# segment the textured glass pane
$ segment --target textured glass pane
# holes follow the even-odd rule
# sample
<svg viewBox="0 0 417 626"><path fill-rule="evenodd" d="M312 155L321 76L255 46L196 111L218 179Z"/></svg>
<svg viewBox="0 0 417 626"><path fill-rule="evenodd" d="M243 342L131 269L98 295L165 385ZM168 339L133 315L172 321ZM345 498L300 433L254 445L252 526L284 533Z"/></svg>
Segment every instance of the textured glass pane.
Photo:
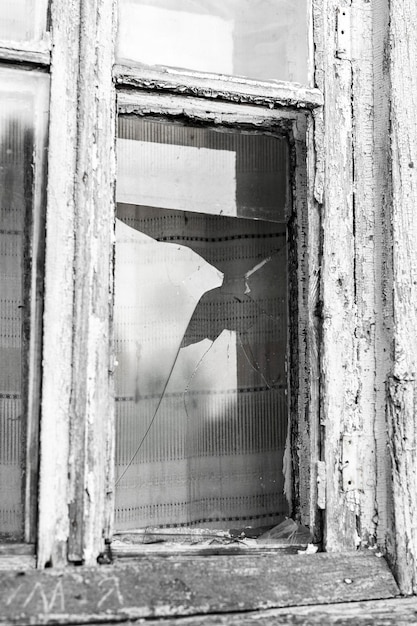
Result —
<svg viewBox="0 0 417 626"><path fill-rule="evenodd" d="M39 40L42 36L46 29L47 10L48 0L1 0L0 5L0 40L24 41Z"/></svg>
<svg viewBox="0 0 417 626"><path fill-rule="evenodd" d="M288 170L289 162L287 141L270 136L238 133L223 133L203 128L183 127L161 122L145 121L132 116L119 119L117 200L121 202L164 208L186 210L218 215L246 217L276 221L284 221L290 193Z"/></svg>
<svg viewBox="0 0 417 626"><path fill-rule="evenodd" d="M30 255L32 250L30 241L33 225L38 221L33 210L40 184L46 128L48 76L33 73L1 69L0 74L0 537L21 538L23 522L22 474L24 463L23 445L25 440L27 373L27 355L30 343L30 291L32 264Z"/></svg>
<svg viewBox="0 0 417 626"><path fill-rule="evenodd" d="M144 142L148 147L133 172L130 161L119 159L116 241L115 333L118 366L116 370L116 528L124 530L148 526L206 526L220 528L275 525L288 513L282 468L287 426L286 375L287 312L287 276L286 229L283 207L286 200L267 187L269 160L261 158L267 139L273 144L266 149L279 164L282 145L276 138L234 133L218 134L219 144L205 138L201 160L196 147L178 139L198 135L200 130L164 125L164 140ZM197 186L188 168L194 159L182 159L176 151L160 155L159 146L192 149L201 169ZM238 152L246 137L253 141L245 170L251 183L235 173ZM148 159L155 165L145 173L156 178L151 191L139 167ZM129 202L120 201L127 178L136 186ZM122 146L132 127L121 122L118 141ZM149 136L158 134L155 122L136 122L148 127ZM237 218L240 204L253 219ZM223 212L221 201L235 210ZM152 162L151 147L155 146L157 158ZM143 133L131 143L143 143ZM273 217L273 198L277 206ZM169 209L163 206L171 198Z"/></svg>
<svg viewBox="0 0 417 626"><path fill-rule="evenodd" d="M274 79L307 83L308 73L308 0L201 0L197 2L192 0L119 0L118 57L153 65L161 65L261 79Z"/></svg>

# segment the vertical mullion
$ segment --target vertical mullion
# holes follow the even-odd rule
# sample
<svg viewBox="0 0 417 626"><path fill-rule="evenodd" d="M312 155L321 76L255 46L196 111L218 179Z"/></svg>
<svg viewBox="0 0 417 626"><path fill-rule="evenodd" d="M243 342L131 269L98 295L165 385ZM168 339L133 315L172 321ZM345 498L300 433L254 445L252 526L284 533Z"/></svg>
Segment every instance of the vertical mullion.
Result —
<svg viewBox="0 0 417 626"><path fill-rule="evenodd" d="M40 474L38 566L64 564L68 560L93 564L104 546L104 537L108 534L113 510L112 489L114 436L110 321L111 323L114 202L114 95L112 77L114 30L114 3L104 0L52 0L51 21L53 44L51 63L51 104L49 143L43 368L41 470Z"/></svg>

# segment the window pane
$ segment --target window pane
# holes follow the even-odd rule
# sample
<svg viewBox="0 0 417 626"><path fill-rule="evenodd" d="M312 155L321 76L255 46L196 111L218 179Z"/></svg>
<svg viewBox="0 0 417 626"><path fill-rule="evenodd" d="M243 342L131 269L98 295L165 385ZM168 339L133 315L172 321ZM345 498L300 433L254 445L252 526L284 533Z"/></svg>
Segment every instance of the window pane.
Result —
<svg viewBox="0 0 417 626"><path fill-rule="evenodd" d="M306 83L308 78L308 0L201 0L197 2L190 0L119 0L118 59L128 59L152 65L161 65L261 79L274 79Z"/></svg>
<svg viewBox="0 0 417 626"><path fill-rule="evenodd" d="M0 40L25 41L37 40L41 39L46 29L47 10L48 0L1 0L0 5Z"/></svg>
<svg viewBox="0 0 417 626"><path fill-rule="evenodd" d="M119 158L116 240L115 334L118 366L116 370L116 527L119 531L148 526L203 526L221 528L274 525L288 515L282 467L287 425L286 373L287 317L287 279L285 203L286 142L274 137L236 133L223 133L122 117L119 129L119 153L127 158ZM137 148L141 158L133 157Z"/></svg>
<svg viewBox="0 0 417 626"><path fill-rule="evenodd" d="M31 348L32 321L30 312L34 307L30 294L33 270L32 257L36 249L32 236L35 229L39 227L39 198L46 132L47 99L48 77L37 73L0 69L0 322L0 538L22 539L24 515L22 478L25 464L24 448L28 407L27 395L28 381L28 361Z"/></svg>

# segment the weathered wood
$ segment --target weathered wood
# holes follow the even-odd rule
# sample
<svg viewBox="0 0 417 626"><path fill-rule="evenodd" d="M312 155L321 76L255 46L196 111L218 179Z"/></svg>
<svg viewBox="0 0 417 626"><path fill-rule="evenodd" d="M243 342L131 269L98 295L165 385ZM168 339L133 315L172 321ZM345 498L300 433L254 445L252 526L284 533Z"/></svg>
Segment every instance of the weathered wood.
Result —
<svg viewBox="0 0 417 626"><path fill-rule="evenodd" d="M0 556L5 555L14 555L12 556L21 555L35 555L35 545L27 543L10 543L8 544L0 544Z"/></svg>
<svg viewBox="0 0 417 626"><path fill-rule="evenodd" d="M389 445L392 461L392 478L395 513L395 554L392 559L402 593L417 593L417 526L416 522L417 514L417 430L416 426L417 404L416 382L413 376L410 380L398 379L393 376L387 383L387 410Z"/></svg>
<svg viewBox="0 0 417 626"><path fill-rule="evenodd" d="M130 87L159 92L170 92L174 94L195 96L222 101L265 106L272 108L289 107L293 108L310 109L323 105L323 94L317 89L291 83L276 81L265 82L235 77L225 77L221 75L202 74L185 70L163 69L138 64L136 65L119 64L114 66L114 74L116 82L120 87Z"/></svg>
<svg viewBox="0 0 417 626"><path fill-rule="evenodd" d="M416 209L417 183L417 41L414 27L417 22L417 4L412 0L392 0L389 4L389 66L391 90L390 129L392 181L393 300L393 370L387 386L387 413L392 463L395 528L395 552L394 563L401 590L405 593L417 593L417 453L416 449L417 427L416 384L417 362L417 217Z"/></svg>
<svg viewBox="0 0 417 626"><path fill-rule="evenodd" d="M68 512L68 471L69 409L71 400L73 311L74 288L73 281L74 241L74 184L76 153L77 121L77 92L79 41L79 9L77 1L55 0L51 4L51 26L54 45L51 60L51 82L49 140L46 255L45 270L43 367L39 498L38 559L39 566L61 564L66 562L67 540L69 531Z"/></svg>
<svg viewBox="0 0 417 626"><path fill-rule="evenodd" d="M182 121L184 117L193 120L220 125L245 126L258 127L261 131L282 129L286 134L292 130L293 121L305 116L305 112L293 110L289 108L277 110L247 104L237 105L232 103L220 102L192 97L186 97L164 94L156 94L145 92L134 92L122 89L118 91L117 100L119 114L149 115L176 117Z"/></svg>
<svg viewBox="0 0 417 626"><path fill-rule="evenodd" d="M109 520L112 513L112 492L113 402L111 392L110 332L112 283L115 114L115 99L111 75L114 33L112 1L54 0L51 9L53 45L51 69L51 118L50 125L45 314L44 367L40 496L39 565L66 563L67 555L71 560L92 563L103 549L104 537L109 531Z"/></svg>
<svg viewBox="0 0 417 626"><path fill-rule="evenodd" d="M354 295L357 314L355 335L356 343L355 363L358 386L355 401L356 409L352 426L357 444L357 456L356 489L349 493L350 506L354 507L357 518L357 531L361 542L374 544L376 540L376 526L377 518L375 514L377 466L375 431L375 420L384 421L383 413L376 414L375 405L376 372L375 345L376 292L375 287L375 229L378 216L375 198L374 153L374 103L372 17L372 4L362 0L353 0L351 7L351 39L352 97L353 182L354 274Z"/></svg>
<svg viewBox="0 0 417 626"><path fill-rule="evenodd" d="M38 67L48 67L50 64L51 56L49 40L38 42L30 42L30 45L23 42L14 45L0 40L0 61L13 62L22 64L32 65Z"/></svg>
<svg viewBox="0 0 417 626"><path fill-rule="evenodd" d="M104 542L113 506L112 492L114 429L114 398L112 382L111 331L113 280L114 200L115 170L115 94L112 81L113 50L115 37L114 18L114 3L107 0L80 0L81 16L78 86L77 135L77 157L75 177L75 257L72 371L72 391L70 409L70 456L69 460L70 484L70 531L68 549L68 559L93 564L104 547Z"/></svg>
<svg viewBox="0 0 417 626"><path fill-rule="evenodd" d="M338 555L318 554L311 556L301 556L220 557L164 559L142 559L134 565L120 565L35 572L0 574L0 623L26 624L30 623L83 623L97 621L101 623L139 618L179 616L261 610L292 606L389 598L398 595L398 589L384 561L372 555Z"/></svg>
<svg viewBox="0 0 417 626"><path fill-rule="evenodd" d="M387 0L374 0L373 5L373 53L374 75L374 101L373 105L374 133L373 163L375 180L375 205L377 209L375 225L375 288L376 304L375 327L375 354L376 376L375 401L375 435L377 447L377 470L376 503L377 540L382 546L393 547L393 535L391 473L387 434L386 414L386 380L391 370L392 318L393 313L392 272L391 193L389 120L390 110L390 86L387 42L389 29L389 9Z"/></svg>
<svg viewBox="0 0 417 626"><path fill-rule="evenodd" d="M307 548L307 544L293 544L275 543L271 545L256 545L255 541L251 542L247 541L237 541L222 545L214 541L205 545L180 543L176 542L166 544L162 542L158 543L127 543L116 540L111 543L111 553L114 558L125 559L154 556L162 557L191 556L214 556L221 555L225 556L232 555L236 555L247 556L251 554L257 556L261 554L272 554L277 555L277 551L281 554L296 554L305 552Z"/></svg>
<svg viewBox="0 0 417 626"><path fill-rule="evenodd" d="M319 304L320 300L320 208L314 196L314 186L316 162L316 152L314 142L314 127L312 117L308 116L305 121L305 127L298 122L294 134L296 149L296 166L295 179L296 183L293 196L295 226L292 226L297 256L295 272L297 285L296 292L298 316L292 323L297 323L297 352L292 356L297 373L298 387L295 391L297 397L291 410L292 446L290 453L293 463L293 476L297 507L293 512L303 525L308 526L316 541L322 541L321 517L317 505L317 467L320 451L320 401L319 378L320 362L319 358L320 328Z"/></svg>
<svg viewBox="0 0 417 626"><path fill-rule="evenodd" d="M337 11L349 5L348 1L327 0L314 2L315 30L318 69L316 73L317 86L325 93L323 125L318 146L320 167L323 167L323 186L319 170L316 188L317 197L323 199L322 218L322 258L321 269L322 329L321 358L321 422L325 429L323 459L326 463L327 484L326 497L326 526L325 545L327 550L354 549L357 543L356 514L353 492L344 492L341 487L341 474L343 467L341 444L342 435L356 429L358 424L356 399L359 385L356 361L357 348L356 335L355 270L355 234L353 192L352 87L352 69L350 59L337 59L336 28Z"/></svg>
<svg viewBox="0 0 417 626"><path fill-rule="evenodd" d="M0 555L0 571L3 570L8 572L12 571L20 571L32 569L36 569L36 559L35 555Z"/></svg>
<svg viewBox="0 0 417 626"><path fill-rule="evenodd" d="M328 606L321 606L297 607L288 609L263 610L255 612L221 615L199 616L162 620L138 621L132 623L145 623L149 626L161 625L194 626L231 625L255 626L284 625L316 625L320 626L336 624L340 626L368 626L373 623L382 626L396 626L408 624L415 624L417 620L417 599L401 599L383 600L367 602L356 602L335 604Z"/></svg>

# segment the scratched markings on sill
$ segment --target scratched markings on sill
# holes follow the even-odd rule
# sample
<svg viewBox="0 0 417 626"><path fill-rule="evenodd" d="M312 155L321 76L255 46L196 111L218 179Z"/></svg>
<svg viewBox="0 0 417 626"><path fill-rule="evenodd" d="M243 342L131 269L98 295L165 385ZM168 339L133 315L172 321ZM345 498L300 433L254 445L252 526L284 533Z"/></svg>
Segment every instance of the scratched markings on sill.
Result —
<svg viewBox="0 0 417 626"><path fill-rule="evenodd" d="M72 568L56 571L48 570L27 572L18 576L13 572L0 572L0 624L32 624L38 619L43 624L100 622L105 623L134 620L147 617L191 616L214 613L226 613L280 607L394 597L400 593L384 560L369 554L318 554L306 557L264 554L260 555L197 558L155 559L142 558L139 564L134 562L91 568Z"/></svg>

